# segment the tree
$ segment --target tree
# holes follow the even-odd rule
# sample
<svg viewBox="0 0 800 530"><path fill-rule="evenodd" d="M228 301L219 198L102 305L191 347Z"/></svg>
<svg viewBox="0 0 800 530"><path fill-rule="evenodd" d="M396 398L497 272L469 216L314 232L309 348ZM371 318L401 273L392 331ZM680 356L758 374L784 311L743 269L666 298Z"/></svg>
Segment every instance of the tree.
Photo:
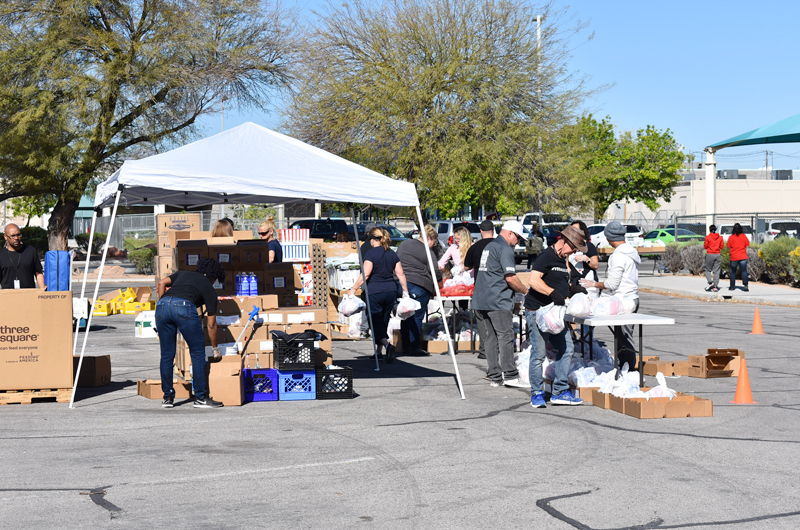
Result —
<svg viewBox="0 0 800 530"><path fill-rule="evenodd" d="M669 129L661 131L650 125L638 130L634 136L631 132L624 132L617 139L609 116L599 122L590 115L581 118L575 126L568 129L567 136L576 147L574 162L583 179L589 183L588 190L597 214L602 215L613 202L625 200L642 202L653 211L658 209L658 199L671 200L673 187L682 179L678 173L685 158Z"/></svg>
<svg viewBox="0 0 800 530"><path fill-rule="evenodd" d="M266 108L269 94L286 89L292 79L288 68L296 49L294 13L278 5L264 6L260 0L5 0L0 7L0 126L0 171L4 193L38 196L53 194L58 198L48 226L51 249L64 249L79 200L90 181L108 176L126 158L133 158L184 142L198 133L197 117L216 111L214 104L224 96L231 106Z"/></svg>
<svg viewBox="0 0 800 530"><path fill-rule="evenodd" d="M329 3L314 32L308 37L297 70L296 94L287 113L287 129L300 139L395 178L415 183L423 205L453 214L467 205L496 207L501 213L514 213L527 206L534 191L550 188L554 198L565 189L564 172L551 170L559 165L547 159L546 149L589 93L584 81L567 71L568 42L585 27L580 23L572 23L565 11L556 11L550 2L537 6L523 0L479 0L475 2L453 2L449 0L390 0L381 4L355 0L339 7ZM541 50L537 43L535 17L543 14L548 22L543 28Z"/></svg>
<svg viewBox="0 0 800 530"><path fill-rule="evenodd" d="M11 208L13 215L27 218L25 227L29 226L31 218L44 215L50 211L55 206L57 199L51 195L46 195L35 197L20 197L11 199Z"/></svg>

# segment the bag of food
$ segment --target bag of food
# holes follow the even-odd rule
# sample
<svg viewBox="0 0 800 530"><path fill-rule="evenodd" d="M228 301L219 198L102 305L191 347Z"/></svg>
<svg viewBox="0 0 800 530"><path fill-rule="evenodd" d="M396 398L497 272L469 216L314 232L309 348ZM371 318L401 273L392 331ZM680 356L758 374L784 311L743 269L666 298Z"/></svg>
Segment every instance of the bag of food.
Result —
<svg viewBox="0 0 800 530"><path fill-rule="evenodd" d="M398 302L396 310L396 316L402 320L404 320L414 315L421 308L421 304L416 300L409 297L402 297Z"/></svg>
<svg viewBox="0 0 800 530"><path fill-rule="evenodd" d="M590 316L591 304L589 298L585 293L577 293L571 297L569 304L566 309L566 313L575 317L584 318Z"/></svg>
<svg viewBox="0 0 800 530"><path fill-rule="evenodd" d="M365 306L364 302L359 298L358 298L353 295L344 295L338 307L338 311L346 317L349 317L359 312L364 310Z"/></svg>
<svg viewBox="0 0 800 530"><path fill-rule="evenodd" d="M552 303L542 307L536 311L536 324L543 333L557 334L564 330L564 317L566 313L566 307L562 305L556 305Z"/></svg>

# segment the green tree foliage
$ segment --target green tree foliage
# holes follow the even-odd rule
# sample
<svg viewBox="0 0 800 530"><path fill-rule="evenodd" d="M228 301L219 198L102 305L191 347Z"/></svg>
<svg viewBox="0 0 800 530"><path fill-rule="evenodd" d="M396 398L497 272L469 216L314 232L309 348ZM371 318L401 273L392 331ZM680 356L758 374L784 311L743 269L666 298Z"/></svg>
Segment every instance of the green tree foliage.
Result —
<svg viewBox="0 0 800 530"><path fill-rule="evenodd" d="M42 195L44 196L24 197L18 197L10 200L11 208L13 215L27 218L25 227L29 226L30 222L33 217L41 216L49 212L55 205L57 201L56 197L52 195Z"/></svg>
<svg viewBox="0 0 800 530"><path fill-rule="evenodd" d="M49 224L50 248L65 249L69 229L80 199L91 180L106 177L126 158L138 158L197 135L197 118L218 109L217 103L225 96L231 106L266 108L271 91L287 87L291 79L288 66L293 55L296 24L293 13L257 0L4 0L0 5L0 171L3 197L56 195L57 202Z"/></svg>
<svg viewBox="0 0 800 530"><path fill-rule="evenodd" d="M498 209L502 213L514 213L527 206L533 194L552 206L569 195L570 177L563 164L561 130L590 91L567 70L568 45L585 27L548 3L537 6L523 0L479 0L475 2L453 2L449 0L389 0L383 3L357 0L338 6L330 4L307 41L298 71L297 91L287 115L287 129L300 139L390 176L415 183L423 205L451 215L468 204ZM541 50L537 44L535 15L545 15Z"/></svg>
<svg viewBox="0 0 800 530"><path fill-rule="evenodd" d="M652 210L658 209L658 199L670 200L673 188L680 180L679 171L685 156L669 130L661 131L650 125L634 133L624 132L617 137L608 117L600 121L589 115L580 119L575 127L568 130L567 136L576 144L575 165L589 184L589 192L597 214L601 216L613 202L625 200L640 201Z"/></svg>

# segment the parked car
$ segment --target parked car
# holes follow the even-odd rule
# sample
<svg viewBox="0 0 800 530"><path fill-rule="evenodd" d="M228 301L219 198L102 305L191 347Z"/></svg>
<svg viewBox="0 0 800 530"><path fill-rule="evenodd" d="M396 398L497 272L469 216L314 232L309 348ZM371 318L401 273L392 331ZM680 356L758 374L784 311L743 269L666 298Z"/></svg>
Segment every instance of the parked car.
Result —
<svg viewBox="0 0 800 530"><path fill-rule="evenodd" d="M675 232L675 228L665 228L653 230L644 235L644 241L651 241L660 240L665 243L676 242ZM677 231L677 242L698 241L703 241L705 240L704 236L699 235L689 230L678 228Z"/></svg>
<svg viewBox="0 0 800 530"><path fill-rule="evenodd" d="M765 222L765 231L758 234L758 241L761 243L773 240L782 234L791 236L796 238L800 236L800 223L796 220L771 220Z"/></svg>
<svg viewBox="0 0 800 530"><path fill-rule="evenodd" d="M594 224L587 227L590 235L590 242L599 247L604 246L608 246L608 243L604 233L607 223L602 224ZM639 237L643 237L643 232L639 226L631 224L625 224L626 232L625 237L626 241L630 241L635 238Z"/></svg>
<svg viewBox="0 0 800 530"><path fill-rule="evenodd" d="M302 228L309 229L311 238L335 240L339 232L347 232L347 225L343 219L308 219L293 222L288 228Z"/></svg>
<svg viewBox="0 0 800 530"><path fill-rule="evenodd" d="M404 241L409 238L393 225L377 224L377 226L388 231L391 241L391 246L397 246ZM367 224L358 223L357 225L359 236L359 240L363 241L367 238L365 233ZM348 233L351 240L353 239L353 225L348 223L347 227Z"/></svg>
<svg viewBox="0 0 800 530"><path fill-rule="evenodd" d="M419 239L420 237L420 233L419 229L415 228L403 234L407 239Z"/></svg>
<svg viewBox="0 0 800 530"><path fill-rule="evenodd" d="M724 224L718 225L718 229L717 233L722 236L724 241L726 242L731 234L734 226L734 222L729 224ZM743 233L747 236L749 241L754 241L753 228L748 224L741 224L742 229Z"/></svg>
<svg viewBox="0 0 800 530"><path fill-rule="evenodd" d="M545 214L541 212L529 212L524 215L522 221L523 227L529 230L535 225L542 227L553 224L561 225L565 226L572 222L572 217L562 213L555 213Z"/></svg>
<svg viewBox="0 0 800 530"><path fill-rule="evenodd" d="M452 237L455 230L460 226L466 226L474 242L482 238L481 237L479 224L473 222L463 221L437 221L436 226L439 240L443 247L447 248L453 241Z"/></svg>

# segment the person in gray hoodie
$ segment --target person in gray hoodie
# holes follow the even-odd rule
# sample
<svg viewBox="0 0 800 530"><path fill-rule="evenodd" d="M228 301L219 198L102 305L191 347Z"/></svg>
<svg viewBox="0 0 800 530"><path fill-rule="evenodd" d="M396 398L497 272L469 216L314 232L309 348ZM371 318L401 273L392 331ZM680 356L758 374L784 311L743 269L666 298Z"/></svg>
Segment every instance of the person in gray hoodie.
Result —
<svg viewBox="0 0 800 530"><path fill-rule="evenodd" d="M638 311L639 306L638 285L638 272L641 261L638 251L630 244L625 241L626 227L617 221L613 221L606 226L604 233L608 242L614 249L609 259L606 275L606 279L602 282L597 282L587 279L581 279L580 284L584 287L594 287L600 289L607 290L607 294L634 302L634 313ZM618 341L619 349L616 353L620 368L627 362L629 369L633 370L636 365L636 350L633 339L634 325L616 327L612 329Z"/></svg>

